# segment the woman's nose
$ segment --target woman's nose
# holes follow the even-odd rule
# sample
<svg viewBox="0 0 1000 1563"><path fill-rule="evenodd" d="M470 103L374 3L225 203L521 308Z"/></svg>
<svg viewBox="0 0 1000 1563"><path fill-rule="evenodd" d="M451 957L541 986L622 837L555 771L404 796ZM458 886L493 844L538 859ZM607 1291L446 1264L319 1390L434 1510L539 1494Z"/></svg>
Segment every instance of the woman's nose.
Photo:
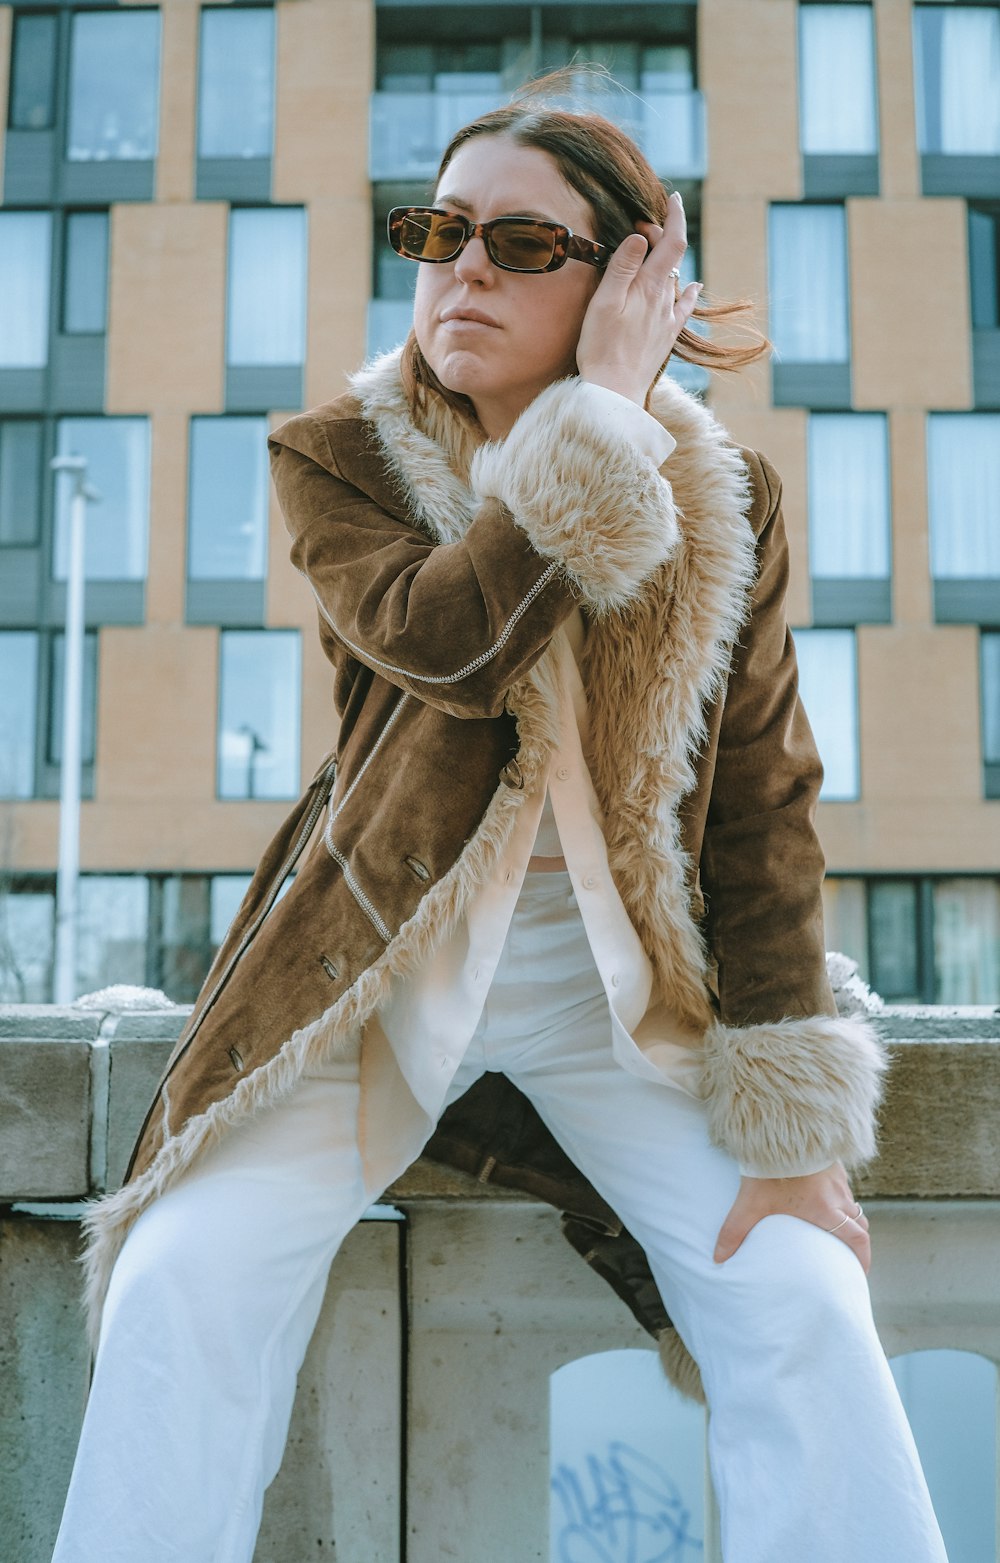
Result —
<svg viewBox="0 0 1000 1563"><path fill-rule="evenodd" d="M454 262L456 279L464 283L475 283L491 285L495 278L495 270L488 256L483 239L479 237L472 237Z"/></svg>

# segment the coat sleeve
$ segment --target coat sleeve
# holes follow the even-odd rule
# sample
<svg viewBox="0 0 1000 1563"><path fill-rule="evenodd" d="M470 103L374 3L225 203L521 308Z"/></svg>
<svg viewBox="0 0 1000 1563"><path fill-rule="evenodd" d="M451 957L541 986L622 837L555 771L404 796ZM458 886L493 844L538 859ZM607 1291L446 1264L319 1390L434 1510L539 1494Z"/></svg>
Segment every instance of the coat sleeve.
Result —
<svg viewBox="0 0 1000 1563"><path fill-rule="evenodd" d="M476 510L460 542L441 544L384 509L345 473L323 424L309 412L291 419L268 439L273 479L292 543L291 560L309 582L331 642L385 679L456 716L477 717L499 715L506 690L536 659L577 600L599 614L624 605L676 545L679 534L670 486L643 452L609 428L580 394L580 381L566 380L546 389L522 415L506 438L477 452L470 479Z"/></svg>
<svg viewBox="0 0 1000 1563"><path fill-rule="evenodd" d="M826 973L822 886L825 863L813 822L823 771L799 693L795 651L784 615L789 561L778 475L766 460L753 455L755 484L767 493L766 518L758 540L758 572L749 620L734 656L725 699L702 861L709 945L717 963L720 1017L709 1035L706 1054L709 1113L715 1138L735 1155L745 1173L758 1176L790 1176L818 1170L839 1160L848 1166L861 1164L874 1154L874 1121L886 1059L875 1029L864 1019L838 1017Z"/></svg>

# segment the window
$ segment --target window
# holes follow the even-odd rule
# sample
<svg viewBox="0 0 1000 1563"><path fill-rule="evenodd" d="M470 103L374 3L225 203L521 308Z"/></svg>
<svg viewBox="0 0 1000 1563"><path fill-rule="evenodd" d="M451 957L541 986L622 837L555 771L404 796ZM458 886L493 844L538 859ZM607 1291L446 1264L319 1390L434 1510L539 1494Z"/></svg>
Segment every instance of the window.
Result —
<svg viewBox="0 0 1000 1563"><path fill-rule="evenodd" d="M266 576L268 495L267 420L263 417L196 417L191 421L188 575L191 580L261 580Z"/></svg>
<svg viewBox="0 0 1000 1563"><path fill-rule="evenodd" d="M149 881L144 875L105 875L87 874L80 877L78 889L77 992L81 994L119 983L144 985L146 981L149 914Z"/></svg>
<svg viewBox="0 0 1000 1563"><path fill-rule="evenodd" d="M984 769L984 791L987 798L1000 799L1000 632L991 632L981 635L981 709Z"/></svg>
<svg viewBox="0 0 1000 1563"><path fill-rule="evenodd" d="M19 889L0 892L0 1003L50 1003L52 999L52 973L54 953L55 897L52 891Z"/></svg>
<svg viewBox="0 0 1000 1563"><path fill-rule="evenodd" d="M103 333L106 329L108 277L108 214L104 212L70 212L66 216L62 330L68 333Z"/></svg>
<svg viewBox="0 0 1000 1563"><path fill-rule="evenodd" d="M227 364L234 366L289 366L303 363L305 350L306 214L301 208L233 208L230 219L227 330Z"/></svg>
<svg viewBox="0 0 1000 1563"><path fill-rule="evenodd" d="M79 11L72 16L69 92L67 157L70 161L149 160L156 156L158 123L160 18L157 10Z"/></svg>
<svg viewBox="0 0 1000 1563"><path fill-rule="evenodd" d="M61 766L64 701L65 634L56 632L50 638L50 671L46 759L50 765ZM81 747L81 764L93 765L95 757L95 720L97 681L97 633L85 633L83 660Z"/></svg>
<svg viewBox="0 0 1000 1563"><path fill-rule="evenodd" d="M51 14L32 15L22 12L15 15L12 50L9 120L11 129L36 130L51 128L54 122L57 48L57 18Z"/></svg>
<svg viewBox="0 0 1000 1563"><path fill-rule="evenodd" d="M770 208L769 251L770 332L780 359L788 363L846 363L849 358L848 293L845 217L844 206L833 204L775 205Z"/></svg>
<svg viewBox="0 0 1000 1563"><path fill-rule="evenodd" d="M800 145L804 154L875 154L878 149L878 139L873 16L871 4L801 4L799 10Z"/></svg>
<svg viewBox="0 0 1000 1563"><path fill-rule="evenodd" d="M824 801L848 801L857 799L860 791L856 651L855 635L852 630L811 629L795 631L801 693L823 763L825 775L820 797Z"/></svg>
<svg viewBox="0 0 1000 1563"><path fill-rule="evenodd" d="M51 214L47 212L0 211L0 369L42 368L48 362L51 237Z"/></svg>
<svg viewBox="0 0 1000 1563"><path fill-rule="evenodd" d="M10 798L30 798L34 792L38 671L38 636L34 631L0 632L0 779L0 796Z"/></svg>
<svg viewBox="0 0 1000 1563"><path fill-rule="evenodd" d="M31 546L38 541L42 477L42 423L36 419L12 419L0 421L0 545Z"/></svg>
<svg viewBox="0 0 1000 1563"><path fill-rule="evenodd" d="M260 631L223 631L221 635L218 755L218 793L221 798L286 798L298 795L301 666L300 632L291 630Z"/></svg>
<svg viewBox="0 0 1000 1563"><path fill-rule="evenodd" d="M952 5L917 5L914 10L914 40L919 151L925 154L1000 156L1000 6Z"/></svg>
<svg viewBox="0 0 1000 1563"><path fill-rule="evenodd" d="M85 559L87 578L98 580L138 581L146 575L149 503L149 423L144 417L83 417L57 420L57 454L82 454L88 461L87 482L100 494L100 501L87 506ZM68 567L69 505L70 484L64 479L59 482L54 544L53 579L65 581Z"/></svg>
<svg viewBox="0 0 1000 1563"><path fill-rule="evenodd" d="M880 413L819 413L808 416L808 512L810 573L812 581L814 618L818 623L884 621L891 617L890 588L890 503L886 417Z"/></svg>
<svg viewBox="0 0 1000 1563"><path fill-rule="evenodd" d="M891 1003L997 1005L1000 1001L1000 878L970 875L962 877L899 876L870 878L828 877L823 888L828 949L838 949L859 962L860 974L882 998Z"/></svg>
<svg viewBox="0 0 1000 1563"><path fill-rule="evenodd" d="M273 133L274 59L274 14L272 8L206 8L202 10L199 67L198 155L202 158L266 158L271 156Z"/></svg>
<svg viewBox="0 0 1000 1563"><path fill-rule="evenodd" d="M1000 620L1000 413L929 414L928 419L928 493L932 576L935 584L935 611L938 619L990 623Z"/></svg>
<svg viewBox="0 0 1000 1563"><path fill-rule="evenodd" d="M1000 326L1000 208L969 206L969 247L972 323L975 330L997 330Z"/></svg>

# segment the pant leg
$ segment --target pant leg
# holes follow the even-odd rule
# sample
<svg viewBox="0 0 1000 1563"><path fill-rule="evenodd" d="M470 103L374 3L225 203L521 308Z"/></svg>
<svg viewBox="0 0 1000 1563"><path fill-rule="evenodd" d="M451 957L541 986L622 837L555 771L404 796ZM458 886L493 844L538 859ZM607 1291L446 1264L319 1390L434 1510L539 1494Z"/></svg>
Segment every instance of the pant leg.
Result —
<svg viewBox="0 0 1000 1563"><path fill-rule="evenodd" d="M321 1306L330 1264L340 1244L372 1200L363 1180L358 1146L359 1048L348 1057L305 1075L287 1099L233 1130L144 1211L127 1237L111 1277L91 1391L53 1563L247 1563L254 1550L265 1489L280 1468L298 1373Z"/></svg>
<svg viewBox="0 0 1000 1563"><path fill-rule="evenodd" d="M740 1186L735 1160L710 1142L703 1104L675 1088L630 1075L613 1060L607 1001L570 894L560 904L554 889L534 894L534 909L522 906L492 988L483 1048L491 1068L501 1068L524 1091L561 1144L643 1246L671 1316L701 1366L710 1407L709 1452L722 1519L725 1563L946 1563L946 1555L909 1427L873 1322L866 1276L856 1256L837 1238L798 1217L773 1216L756 1225L734 1257L720 1267L712 1257L717 1234Z"/></svg>

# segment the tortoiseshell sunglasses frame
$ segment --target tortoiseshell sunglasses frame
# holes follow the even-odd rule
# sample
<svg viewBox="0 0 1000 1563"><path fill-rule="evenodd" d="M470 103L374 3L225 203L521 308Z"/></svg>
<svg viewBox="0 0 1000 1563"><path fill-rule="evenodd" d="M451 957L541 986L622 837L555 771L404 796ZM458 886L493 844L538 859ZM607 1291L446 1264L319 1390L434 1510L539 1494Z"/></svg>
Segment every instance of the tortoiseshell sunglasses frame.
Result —
<svg viewBox="0 0 1000 1563"><path fill-rule="evenodd" d="M606 266L613 252L609 247L575 234L566 226L552 221L525 217L505 216L476 224L461 214L444 209L424 206L394 207L388 214L387 233L392 248L404 258L418 263L445 264L457 259L471 239L481 237L491 263L501 269L523 275L536 275L560 269L568 259L575 259L598 268ZM528 268L508 266L498 259L492 249L492 234L495 227L513 223L529 223L546 231L553 236L553 255L545 266ZM416 214L442 216L463 224L465 231L463 239L454 252L445 257L413 256L402 249L400 236L403 222Z"/></svg>

